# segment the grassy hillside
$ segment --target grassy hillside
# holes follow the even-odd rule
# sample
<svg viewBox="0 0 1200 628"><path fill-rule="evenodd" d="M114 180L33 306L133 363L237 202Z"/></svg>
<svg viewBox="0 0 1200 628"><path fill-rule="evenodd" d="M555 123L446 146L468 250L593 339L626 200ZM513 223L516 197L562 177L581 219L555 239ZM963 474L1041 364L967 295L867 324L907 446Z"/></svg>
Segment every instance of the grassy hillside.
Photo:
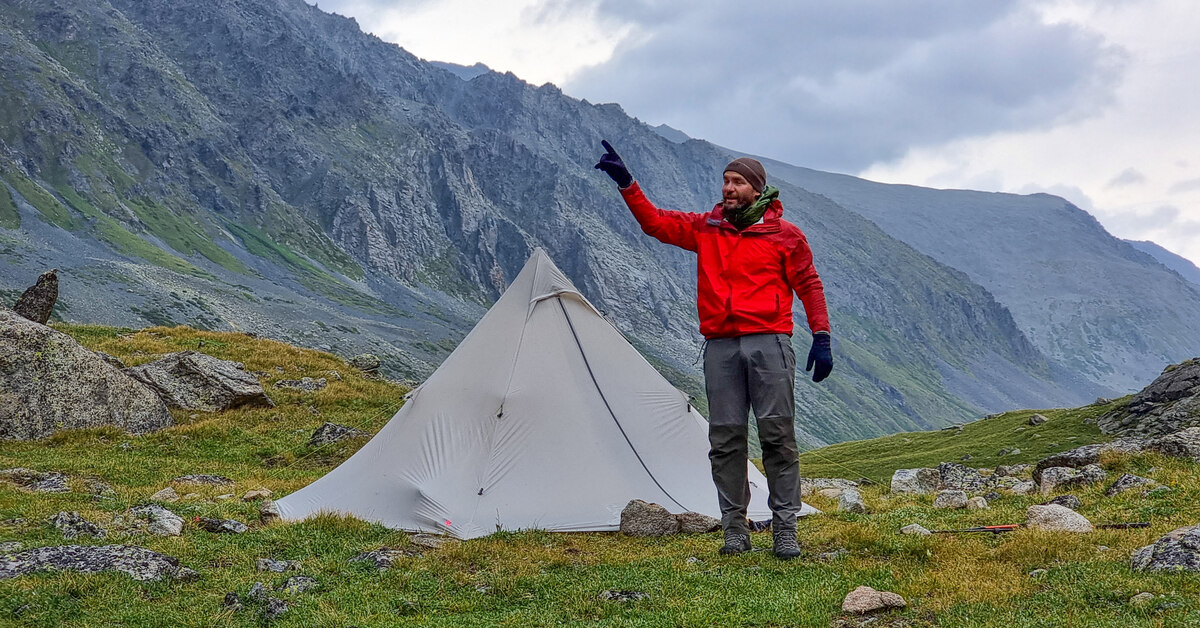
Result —
<svg viewBox="0 0 1200 628"><path fill-rule="evenodd" d="M832 502L814 496L812 503L826 512L800 522L804 558L784 564L765 551L731 558L718 555L719 534L637 539L614 534L505 533L431 550L414 546L408 534L350 519L324 518L297 524L254 525L243 535L212 535L189 524L180 538L120 536L65 541L47 520L60 510L74 510L103 526L183 473L218 473L237 480L234 488L176 488L198 495L167 506L186 519L205 516L255 521L256 506L218 496L266 486L280 496L301 487L345 459L363 440L312 452L305 443L311 430L327 419L376 432L401 403L403 389L362 375L334 356L243 336L169 327L137 331L62 325L81 342L137 364L185 347L244 362L262 378L277 408L180 415L180 426L140 438L105 429L68 432L37 443L0 442L0 468L18 466L68 473L74 493L35 495L0 482L0 542L19 541L29 548L43 545L132 543L178 557L202 576L197 582L136 582L122 574L44 573L0 581L0 626L261 626L255 605L236 613L221 610L226 591L244 595L255 581L274 589L290 574L255 572L255 558L295 559L321 586L305 593L272 593L287 600L290 609L274 626L527 626L560 625L647 626L829 626L838 619L841 599L859 584L898 592L910 605L894 617L910 626L1200 626L1200 581L1193 575L1148 575L1129 571L1128 554L1174 528L1197 523L1200 488L1197 465L1149 455L1105 459L1110 475L1129 470L1174 488L1148 499L1134 493L1107 500L1100 485L1076 492L1092 522L1146 520L1150 529L1066 535L1023 530L1001 536L900 536L896 530L912 522L934 529L1023 521L1024 509L1041 497L1004 496L987 511L933 511L930 497L889 497L879 485L863 490L871 515L842 514ZM1006 445L1032 452L1045 440L1098 439L1081 420L1091 409L1052 414L1032 446L1020 440L1032 431L1013 432L1025 418L1020 412L966 426L961 433L907 434L902 448L884 438L806 453L806 475L851 475L831 470L840 464L883 476L892 466L917 466L972 453L980 463ZM351 556L385 546L419 550L384 573L347 562ZM274 389L273 382L303 376L330 378L330 387L312 394ZM634 590L650 598L624 603L600 599L603 590ZM92 497L83 484L90 477L112 484L112 496ZM1140 591L1162 596L1146 607L1132 607L1127 600ZM821 474L810 473L818 456L832 466ZM754 545L769 548L770 534L757 534Z"/></svg>
<svg viewBox="0 0 1200 628"><path fill-rule="evenodd" d="M1128 397L1104 403L1070 409L1026 410L1010 412L962 425L960 429L950 428L936 431L901 433L879 438L842 443L802 453L800 458L802 474L807 477L841 477L855 479L862 477L886 484L895 470L904 468L935 467L941 462L959 462L971 467L992 468L1000 464L1034 463L1049 455L1087 444L1111 440L1110 436L1104 435L1095 424L1085 422L1129 402ZM1050 420L1037 426L1029 426L1029 417L1040 414ZM1002 450L1014 450L1021 452L1001 454Z"/></svg>

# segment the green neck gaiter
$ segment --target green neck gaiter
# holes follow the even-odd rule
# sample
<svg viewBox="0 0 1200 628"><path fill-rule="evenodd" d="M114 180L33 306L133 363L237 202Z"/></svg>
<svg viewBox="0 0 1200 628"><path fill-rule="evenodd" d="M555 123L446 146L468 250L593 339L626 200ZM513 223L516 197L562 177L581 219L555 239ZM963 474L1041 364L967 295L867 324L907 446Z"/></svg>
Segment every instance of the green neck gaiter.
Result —
<svg viewBox="0 0 1200 628"><path fill-rule="evenodd" d="M727 210L724 215L725 219L740 231L758 222L763 216L770 204L778 198L780 192L777 188L768 185L754 202L733 210Z"/></svg>

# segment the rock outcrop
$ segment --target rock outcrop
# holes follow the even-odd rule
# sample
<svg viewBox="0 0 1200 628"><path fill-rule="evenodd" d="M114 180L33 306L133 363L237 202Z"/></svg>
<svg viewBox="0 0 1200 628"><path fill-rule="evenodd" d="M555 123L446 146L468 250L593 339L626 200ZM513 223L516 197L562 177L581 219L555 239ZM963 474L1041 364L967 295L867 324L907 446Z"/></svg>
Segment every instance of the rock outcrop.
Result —
<svg viewBox="0 0 1200 628"><path fill-rule="evenodd" d="M126 369L126 373L154 389L170 407L206 411L218 411L241 407L273 407L274 403L267 397L259 381L239 364L193 351L187 351L166 355L150 363Z"/></svg>
<svg viewBox="0 0 1200 628"><path fill-rule="evenodd" d="M35 548L6 556L0 556L0 580L40 571L53 570L57 571L68 570L84 573L96 573L113 570L122 572L139 581L158 580L178 575L181 569L178 559L142 547L122 545L94 546L67 545Z"/></svg>
<svg viewBox="0 0 1200 628"><path fill-rule="evenodd" d="M10 311L0 310L0 439L29 440L43 438L63 429L86 428L111 425L136 434L151 432L173 425L173 420L166 406L155 391L117 369L67 335L21 317Z"/></svg>
<svg viewBox="0 0 1200 628"><path fill-rule="evenodd" d="M1153 544L1141 548L1133 553L1131 560L1131 568L1136 571L1167 572L1181 571L1200 572L1200 525L1189 527L1179 528L1165 535Z"/></svg>
<svg viewBox="0 0 1200 628"><path fill-rule="evenodd" d="M1127 406L1104 415L1098 419L1097 425L1106 433L1138 437L1160 436L1177 432L1190 427L1200 427L1200 357L1185 362L1168 366L1152 383L1136 394Z"/></svg>
<svg viewBox="0 0 1200 628"><path fill-rule="evenodd" d="M13 308L14 312L29 320L43 325L49 320L58 297L58 286L57 269L52 269L41 274L34 285L28 288L18 299Z"/></svg>

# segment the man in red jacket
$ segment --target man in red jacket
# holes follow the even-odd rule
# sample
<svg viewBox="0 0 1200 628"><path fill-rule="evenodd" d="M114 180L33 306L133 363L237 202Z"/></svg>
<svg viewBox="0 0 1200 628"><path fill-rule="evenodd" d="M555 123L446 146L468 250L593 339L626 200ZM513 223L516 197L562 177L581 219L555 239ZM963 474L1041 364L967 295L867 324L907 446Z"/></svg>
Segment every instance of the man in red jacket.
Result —
<svg viewBox="0 0 1200 628"><path fill-rule="evenodd" d="M830 330L822 283L813 265L811 250L801 229L783 219L777 189L767 185L764 167L756 159L738 158L726 166L723 174L722 201L707 213L689 213L660 209L650 202L608 141L602 142L606 152L596 166L617 182L624 200L645 233L661 241L697 253L698 305L701 333L705 336L704 369L709 411L710 459L721 511L724 540L721 554L737 554L751 549L747 512L751 494L747 477L747 436L749 409L754 409L768 482L775 555L786 560L801 555L796 536L796 519L801 507L798 459L794 426L795 355L791 345L793 291L803 302L813 340L805 371L813 370L813 382L822 381L832 370Z"/></svg>

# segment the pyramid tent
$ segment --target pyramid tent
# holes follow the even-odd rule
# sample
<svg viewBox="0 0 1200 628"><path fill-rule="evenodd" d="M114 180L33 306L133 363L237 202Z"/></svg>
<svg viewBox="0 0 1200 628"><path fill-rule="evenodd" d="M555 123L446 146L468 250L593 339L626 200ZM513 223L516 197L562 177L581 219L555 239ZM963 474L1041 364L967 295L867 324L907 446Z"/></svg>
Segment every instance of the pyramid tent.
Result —
<svg viewBox="0 0 1200 628"><path fill-rule="evenodd" d="M323 512L344 513L398 529L444 533L466 540L500 530L607 531L619 529L620 512L632 498L658 503L673 512L694 511L719 517L716 494L711 479L705 421L690 404L687 396L669 384L605 318L591 305L539 247L502 296L430 378L411 392L404 406L364 447L327 475L276 502L283 520L299 520ZM769 519L765 479L751 464L751 519Z"/></svg>

